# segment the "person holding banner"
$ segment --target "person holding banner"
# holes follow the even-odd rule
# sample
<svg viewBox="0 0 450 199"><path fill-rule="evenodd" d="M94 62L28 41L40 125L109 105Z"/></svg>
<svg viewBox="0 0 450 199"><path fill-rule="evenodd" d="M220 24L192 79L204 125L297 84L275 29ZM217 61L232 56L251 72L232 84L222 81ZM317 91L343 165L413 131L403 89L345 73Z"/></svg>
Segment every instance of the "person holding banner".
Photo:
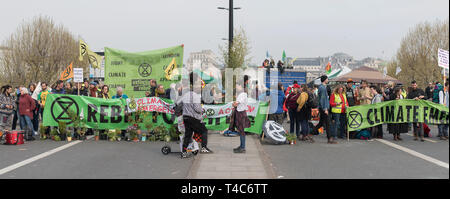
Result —
<svg viewBox="0 0 450 199"><path fill-rule="evenodd" d="M371 102L371 104L381 103L383 100L383 95L381 94L382 92L379 86L371 85L370 88L373 95L374 96ZM377 138L382 139L383 137L383 133L382 124L381 124L371 128L371 132L372 134L371 138Z"/></svg>
<svg viewBox="0 0 450 199"><path fill-rule="evenodd" d="M246 152L245 147L245 136L246 136L245 132L245 128L247 128L251 127L251 124L249 119L247 115L248 106L247 105L248 101L247 94L247 89L244 89L243 86L238 83L237 85L236 83L236 92L238 95L235 102L233 104L234 109L231 117L231 121L230 125L229 130L234 131L236 127L236 129L240 136L240 146L239 146L232 151L235 153L244 153Z"/></svg>
<svg viewBox="0 0 450 199"><path fill-rule="evenodd" d="M425 94L423 90L417 87L417 84L415 80L414 79L411 83L411 92L408 93L407 98L408 99L410 99L421 100L425 98ZM424 138L423 123L413 123L414 140L417 141L418 139L419 136L421 140L423 142L424 142Z"/></svg>
<svg viewBox="0 0 450 199"><path fill-rule="evenodd" d="M109 92L109 87L107 85L103 85L101 91L97 96L98 98L109 99L110 99Z"/></svg>
<svg viewBox="0 0 450 199"><path fill-rule="evenodd" d="M402 139L400 136L401 133L408 133L408 124L406 123L389 123L388 126L388 130L391 135L392 133L394 137L394 141L402 141ZM398 86L394 88L393 92L389 95L385 101L405 99L402 94L402 90L400 86Z"/></svg>
<svg viewBox="0 0 450 199"><path fill-rule="evenodd" d="M448 96L448 87L449 83L447 82L445 82L445 87L444 89L440 89L439 94L439 104L449 107ZM449 125L447 124L439 124L438 127L438 136L440 139L441 140L448 140L448 135Z"/></svg>

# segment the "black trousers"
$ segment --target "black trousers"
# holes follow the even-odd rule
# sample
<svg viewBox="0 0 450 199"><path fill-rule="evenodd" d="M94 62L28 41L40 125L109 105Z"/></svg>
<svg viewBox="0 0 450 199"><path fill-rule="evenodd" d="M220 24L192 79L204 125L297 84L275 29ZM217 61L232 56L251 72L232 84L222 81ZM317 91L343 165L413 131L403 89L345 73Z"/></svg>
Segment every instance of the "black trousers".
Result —
<svg viewBox="0 0 450 199"><path fill-rule="evenodd" d="M185 134L183 142L183 152L186 149L191 141L193 133L195 132L201 135L201 146L206 148L207 144L207 135L208 131L204 123L201 123L201 121L191 117L187 116L183 116L183 119L185 127Z"/></svg>
<svg viewBox="0 0 450 199"><path fill-rule="evenodd" d="M324 127L325 132L326 131L327 136L328 140L331 136L330 127L330 119L331 115L330 111L328 111L328 115L326 114L325 113L323 109L319 109L319 116L320 116L318 125L315 126L313 130L313 132L317 132L319 128Z"/></svg>

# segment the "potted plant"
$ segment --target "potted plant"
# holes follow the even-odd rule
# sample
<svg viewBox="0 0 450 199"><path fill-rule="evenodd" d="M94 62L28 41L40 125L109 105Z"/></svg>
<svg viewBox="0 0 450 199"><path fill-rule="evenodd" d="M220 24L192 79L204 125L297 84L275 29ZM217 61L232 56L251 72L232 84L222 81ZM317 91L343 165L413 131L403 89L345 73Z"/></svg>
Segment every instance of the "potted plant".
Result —
<svg viewBox="0 0 450 199"><path fill-rule="evenodd" d="M59 135L58 134L58 132L56 128L52 128L54 129L51 129L50 134L52 140L55 140L55 136Z"/></svg>
<svg viewBox="0 0 450 199"><path fill-rule="evenodd" d="M72 132L70 131L66 131L66 137L68 142L72 141Z"/></svg>
<svg viewBox="0 0 450 199"><path fill-rule="evenodd" d="M62 121L58 122L58 129L59 137L62 139L60 140L64 140L66 139L67 131L67 127L65 122L60 122Z"/></svg>
<svg viewBox="0 0 450 199"><path fill-rule="evenodd" d="M294 145L292 144L296 144L296 135L288 133L285 134L287 140L289 144Z"/></svg>
<svg viewBox="0 0 450 199"><path fill-rule="evenodd" d="M40 124L39 129L40 135L40 139L43 140L47 139L46 134L45 134L48 127L43 126L43 124Z"/></svg>
<svg viewBox="0 0 450 199"><path fill-rule="evenodd" d="M55 135L54 138L55 141L61 141L61 139L59 135Z"/></svg>
<svg viewBox="0 0 450 199"><path fill-rule="evenodd" d="M97 129L95 129L94 132L95 141L99 141L99 130Z"/></svg>

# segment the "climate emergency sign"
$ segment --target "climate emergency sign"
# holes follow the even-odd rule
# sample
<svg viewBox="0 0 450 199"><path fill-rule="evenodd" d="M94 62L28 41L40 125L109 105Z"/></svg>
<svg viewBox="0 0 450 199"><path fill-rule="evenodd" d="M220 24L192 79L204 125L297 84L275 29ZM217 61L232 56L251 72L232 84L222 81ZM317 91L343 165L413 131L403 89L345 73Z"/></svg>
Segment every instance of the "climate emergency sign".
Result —
<svg viewBox="0 0 450 199"><path fill-rule="evenodd" d="M156 97L148 97L144 98L132 99L127 99L128 111L130 112L134 112L138 110L141 111L156 112L170 114L174 114L173 106L172 104L165 101L160 98Z"/></svg>
<svg viewBox="0 0 450 199"><path fill-rule="evenodd" d="M424 100L402 99L404 100L395 100L374 104L349 107L347 111L348 125L349 131L354 131L371 127L386 123L416 123L439 124L449 124L449 109L443 105Z"/></svg>

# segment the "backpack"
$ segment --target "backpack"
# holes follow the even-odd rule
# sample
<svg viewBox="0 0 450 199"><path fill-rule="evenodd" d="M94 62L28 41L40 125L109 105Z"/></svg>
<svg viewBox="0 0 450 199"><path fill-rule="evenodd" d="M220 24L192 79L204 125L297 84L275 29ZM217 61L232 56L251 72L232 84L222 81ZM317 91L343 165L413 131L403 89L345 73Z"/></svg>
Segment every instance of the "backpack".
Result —
<svg viewBox="0 0 450 199"><path fill-rule="evenodd" d="M301 95L296 94L298 95L293 95L293 93L291 94L289 94L288 99L286 105L288 108L288 109L292 110L296 110L298 106L297 99L294 100L295 96L299 97Z"/></svg>
<svg viewBox="0 0 450 199"><path fill-rule="evenodd" d="M371 133L367 130L365 129L360 131L356 134L355 138L356 136L357 140L358 138L364 140L366 140L370 137Z"/></svg>
<svg viewBox="0 0 450 199"><path fill-rule="evenodd" d="M183 102L179 102L181 103L175 104L174 111L175 116L177 116L177 117L182 115L183 113Z"/></svg>
<svg viewBox="0 0 450 199"><path fill-rule="evenodd" d="M317 95L316 95L313 93L308 93L308 99L306 103L306 106L309 108L317 108L318 106L318 100Z"/></svg>

